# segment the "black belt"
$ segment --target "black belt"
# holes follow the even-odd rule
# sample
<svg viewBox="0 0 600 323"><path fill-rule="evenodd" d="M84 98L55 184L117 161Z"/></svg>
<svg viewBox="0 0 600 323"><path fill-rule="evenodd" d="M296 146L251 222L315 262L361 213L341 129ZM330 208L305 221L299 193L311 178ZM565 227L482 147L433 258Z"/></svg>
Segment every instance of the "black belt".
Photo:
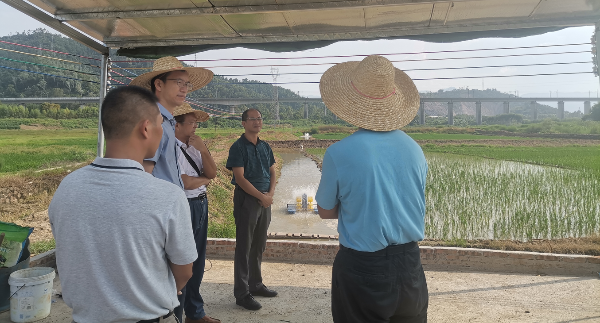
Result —
<svg viewBox="0 0 600 323"><path fill-rule="evenodd" d="M160 317L158 318L146 320L141 320L136 323L158 323L161 317ZM169 313L163 316L162 317L164 320L172 315L173 315L173 311L169 311Z"/></svg>
<svg viewBox="0 0 600 323"><path fill-rule="evenodd" d="M206 199L207 196L206 193L202 193L200 194L196 197L190 198L187 199L189 200L202 200Z"/></svg>
<svg viewBox="0 0 600 323"><path fill-rule="evenodd" d="M398 254L403 253L414 248L418 247L418 243L413 241L408 243L397 245L390 245L383 249L373 252L358 251L344 246L340 243L340 250L346 250L358 255L365 256L384 256Z"/></svg>

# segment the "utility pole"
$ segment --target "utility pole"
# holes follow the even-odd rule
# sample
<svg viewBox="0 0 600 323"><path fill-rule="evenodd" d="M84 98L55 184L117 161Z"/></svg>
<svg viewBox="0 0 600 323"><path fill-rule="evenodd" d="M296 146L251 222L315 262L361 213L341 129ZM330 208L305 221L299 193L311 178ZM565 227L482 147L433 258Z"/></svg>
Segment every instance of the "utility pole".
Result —
<svg viewBox="0 0 600 323"><path fill-rule="evenodd" d="M275 119L278 123L280 119L279 114L279 109L278 92L278 88L276 84L273 84L274 88L275 104ZM271 67L271 72L273 79L273 83L276 83L279 75L279 69L274 67Z"/></svg>

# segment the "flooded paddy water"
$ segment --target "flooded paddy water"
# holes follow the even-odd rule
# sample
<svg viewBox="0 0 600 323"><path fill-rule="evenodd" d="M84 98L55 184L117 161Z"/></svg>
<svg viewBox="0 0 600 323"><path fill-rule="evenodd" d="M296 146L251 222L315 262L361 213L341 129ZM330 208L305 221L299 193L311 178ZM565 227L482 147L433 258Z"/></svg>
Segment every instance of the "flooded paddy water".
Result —
<svg viewBox="0 0 600 323"><path fill-rule="evenodd" d="M294 233L328 235L337 235L337 220L322 220L318 215L311 211L299 211L294 214L287 214L287 204L296 204L296 197L306 194L310 197L314 197L317 190L321 175L316 163L299 152L295 152L290 150L285 151L277 151L283 160L281 172L273 199L272 212L272 220L269 228L269 232L274 233Z"/></svg>

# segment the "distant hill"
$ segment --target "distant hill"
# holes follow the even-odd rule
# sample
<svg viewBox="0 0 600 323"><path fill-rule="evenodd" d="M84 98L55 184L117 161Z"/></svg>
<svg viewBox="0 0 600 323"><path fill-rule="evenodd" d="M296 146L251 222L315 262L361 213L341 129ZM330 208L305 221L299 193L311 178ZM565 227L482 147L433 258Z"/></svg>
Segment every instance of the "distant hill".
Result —
<svg viewBox="0 0 600 323"><path fill-rule="evenodd" d="M93 58L89 59L14 45L0 42L0 97L67 97L98 96L100 55L87 47L67 37L50 33L42 28L5 37L0 37L1 41L10 42ZM204 88L189 94L189 98L210 97L231 98L274 98L275 86L268 84L240 84L244 83L258 83L258 81L230 79L216 75L212 82ZM110 75L117 81L127 85L136 74L143 72L136 68L149 66L140 60L115 55L111 50L111 61L128 61L113 64L114 72ZM280 108L280 118L285 119L304 118L304 106L300 104L281 103ZM313 103L308 106L309 118L320 118L331 119L331 112L327 117L322 103ZM275 117L273 104L251 106L260 109L267 118ZM299 97L295 92L278 86L278 94L280 98L294 98ZM213 109L230 111L225 107L212 107ZM244 110L247 106L239 106L236 111ZM19 70L26 70L44 74L31 73ZM130 69L131 73L123 69Z"/></svg>
<svg viewBox="0 0 600 323"><path fill-rule="evenodd" d="M50 33L42 28L0 38L0 41L10 42L93 58L89 59L14 45L0 42L0 97L62 97L97 96L99 91L99 54L85 46L67 37ZM188 94L190 98L212 97L229 98L273 98L275 87L267 83L257 84L242 84L247 82L256 83L261 82L246 79L240 80L217 76L203 89ZM116 81L126 84L130 81L127 77L133 78L135 73L141 73L140 67L147 67L149 63L143 63L138 59L117 56L113 54L110 58L114 61L127 61L114 64L115 71L111 75ZM494 89L476 90L449 88L436 92L422 93L421 97L482 97L514 97L513 95L501 92ZM284 103L280 105L280 119L304 119L303 104ZM331 119L331 113L326 114L323 103L311 103L308 108L310 119L318 119L327 120ZM447 103L441 102L426 104L426 114L432 116L447 116ZM487 116L495 116L503 113L503 102L482 103L482 115ZM527 119L531 119L531 107L529 102L511 103L510 112L522 115ZM475 103L455 103L454 114L475 114ZM538 103L538 115L540 119L547 117L556 117L558 109ZM274 108L272 104L249 105L261 109L266 118L274 118ZM279 98L298 98L297 94L290 90L277 86ZM581 117L581 114L566 112L566 117ZM216 106L211 108L223 111L229 108ZM242 111L247 106L239 106L236 111ZM19 70L27 70L43 74L30 73ZM130 68L129 72L121 68Z"/></svg>

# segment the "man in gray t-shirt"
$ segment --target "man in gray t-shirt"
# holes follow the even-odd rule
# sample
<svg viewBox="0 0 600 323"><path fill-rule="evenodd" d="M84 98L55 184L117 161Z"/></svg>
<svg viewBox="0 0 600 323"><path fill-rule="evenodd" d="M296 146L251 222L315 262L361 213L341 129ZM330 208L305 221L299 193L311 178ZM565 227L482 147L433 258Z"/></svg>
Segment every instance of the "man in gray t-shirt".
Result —
<svg viewBox="0 0 600 323"><path fill-rule="evenodd" d="M102 120L106 141L106 158L97 157L92 164L69 174L60 184L49 207L49 216L56 243L57 266L61 281L64 301L73 309L73 320L78 323L123 322L176 322L172 309L179 305L177 295L192 275L192 263L197 257L190 221L190 211L184 192L176 185L154 177L143 170L142 161L155 153L162 136L161 117L154 94L137 87L121 87L108 93L102 105Z"/></svg>

